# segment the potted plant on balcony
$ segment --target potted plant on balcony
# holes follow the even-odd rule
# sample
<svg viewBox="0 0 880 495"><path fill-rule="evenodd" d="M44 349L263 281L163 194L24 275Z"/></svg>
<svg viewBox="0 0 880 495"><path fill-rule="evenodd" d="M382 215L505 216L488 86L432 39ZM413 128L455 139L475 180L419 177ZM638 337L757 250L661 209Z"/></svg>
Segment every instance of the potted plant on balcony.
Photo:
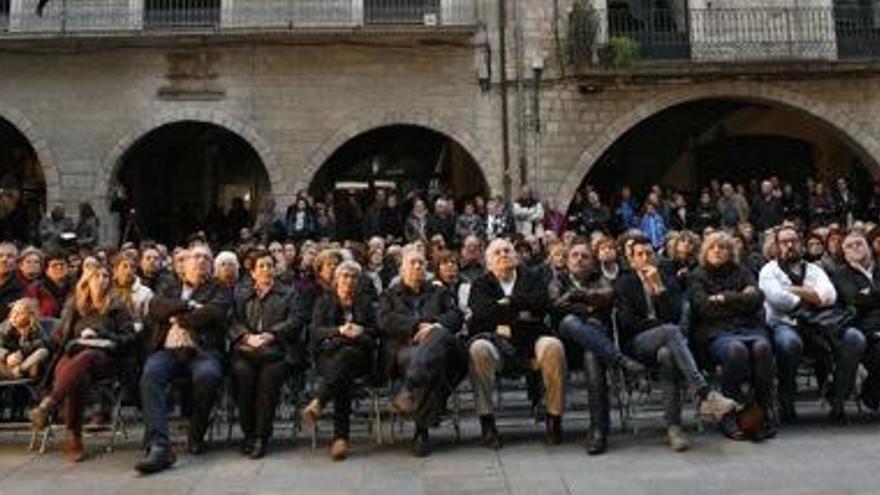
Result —
<svg viewBox="0 0 880 495"><path fill-rule="evenodd" d="M617 68L628 68L632 66L634 62L638 60L640 48L638 42L627 36L617 36L609 39L608 45L610 60L613 66Z"/></svg>

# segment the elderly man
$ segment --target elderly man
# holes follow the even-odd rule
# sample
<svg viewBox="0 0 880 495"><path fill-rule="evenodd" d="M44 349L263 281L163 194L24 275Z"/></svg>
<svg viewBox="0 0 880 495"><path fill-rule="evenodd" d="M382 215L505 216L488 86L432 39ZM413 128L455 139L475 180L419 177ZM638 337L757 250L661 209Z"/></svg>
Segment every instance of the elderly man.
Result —
<svg viewBox="0 0 880 495"><path fill-rule="evenodd" d="M564 346L559 339L550 335L543 321L550 304L548 292L539 275L520 266L513 246L508 240L502 238L491 241L485 253L488 272L473 282L468 305L473 313L469 329L472 339L469 347L471 379L476 393L476 406L480 419L482 444L492 448L500 448L501 441L495 425L493 400L497 372L536 370L541 374L546 395L547 415L546 424L548 444L560 444L562 435L561 425L564 406L564 390L566 367Z"/></svg>
<svg viewBox="0 0 880 495"><path fill-rule="evenodd" d="M880 406L880 286L880 270L875 261L864 234L855 231L848 234L843 241L843 247L846 263L837 273L834 281L839 294L846 306L856 311L856 325L864 334L867 346L862 362L868 372L868 376L862 384L860 398L865 405L876 412Z"/></svg>
<svg viewBox="0 0 880 495"><path fill-rule="evenodd" d="M797 418L793 400L796 389L796 378L805 339L818 348L831 346L823 352L829 352L834 362L834 386L830 419L837 423L846 422L844 400L853 387L859 362L866 346L865 339L860 331L845 324L820 336L816 334L817 328L809 328L808 315L830 311L837 303L837 291L828 276L819 265L807 262L803 258L803 248L800 233L792 226L782 226L776 233L777 259L769 262L760 270L759 287L765 296L765 308L767 324L772 328L779 372L780 419L784 422L794 422Z"/></svg>
<svg viewBox="0 0 880 495"><path fill-rule="evenodd" d="M466 374L467 361L459 342L455 335L461 328L462 316L449 292L441 286L426 282L426 258L417 246L409 245L403 249L400 282L391 286L382 297L379 319L383 338L391 355L392 373L403 376L403 388L393 401L398 412L414 415L416 430L413 442L413 453L419 457L430 454L428 428L445 408L448 396Z"/></svg>
<svg viewBox="0 0 880 495"><path fill-rule="evenodd" d="M148 353L141 379L141 391L143 408L146 418L149 452L147 458L136 465L135 469L144 474L159 472L173 465L175 458L170 445L168 417L171 408L167 392L175 378L183 376L190 380L192 393L188 449L191 454L201 454L205 449L203 438L208 426L210 413L223 382L222 358L226 345L226 317L230 303L226 293L211 279L212 253L206 246L196 246L183 253L182 280L154 298L149 305L149 315L156 323L148 340Z"/></svg>

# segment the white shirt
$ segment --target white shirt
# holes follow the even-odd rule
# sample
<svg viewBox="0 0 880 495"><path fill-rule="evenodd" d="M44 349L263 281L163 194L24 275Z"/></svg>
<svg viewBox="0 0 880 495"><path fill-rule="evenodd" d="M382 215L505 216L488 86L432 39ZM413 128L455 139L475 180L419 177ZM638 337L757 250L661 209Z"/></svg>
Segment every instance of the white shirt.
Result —
<svg viewBox="0 0 880 495"><path fill-rule="evenodd" d="M773 260L764 265L759 274L759 288L764 293L766 320L769 325L782 324L795 325L795 320L788 315L801 304L801 298L791 292L792 282L776 261ZM836 289L823 269L813 263L806 262L803 286L815 290L822 303L822 307L828 307L836 304L837 294Z"/></svg>

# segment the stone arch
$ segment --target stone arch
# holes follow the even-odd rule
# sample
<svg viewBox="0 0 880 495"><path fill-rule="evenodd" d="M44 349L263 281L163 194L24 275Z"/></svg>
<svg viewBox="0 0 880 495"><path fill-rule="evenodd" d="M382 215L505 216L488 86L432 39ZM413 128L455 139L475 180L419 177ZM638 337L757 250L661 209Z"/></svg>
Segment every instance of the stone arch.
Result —
<svg viewBox="0 0 880 495"><path fill-rule="evenodd" d="M60 174L55 156L49 147L48 142L27 117L20 111L14 107L0 100L0 118L7 121L21 133L29 142L36 154L43 172L46 188L46 206L62 201Z"/></svg>
<svg viewBox="0 0 880 495"><path fill-rule="evenodd" d="M95 180L95 191L103 191L102 199L106 204L112 192L111 187L121 159L129 149L143 137L162 126L179 122L196 122L216 125L237 134L255 150L269 175L271 194L277 197L284 189L284 173L274 153L269 145L252 126L221 111L202 109L182 109L162 112L141 121L117 139L114 146L104 159Z"/></svg>
<svg viewBox="0 0 880 495"><path fill-rule="evenodd" d="M619 117L597 134L597 138L584 148L557 191L556 197L560 198L560 204L570 204L577 189L594 165L626 132L660 112L677 105L708 98L752 101L791 108L811 117L833 130L861 156L873 163L875 170L880 171L880 143L873 135L869 125L857 119L846 111L820 100L801 93L770 85L744 82L738 83L726 82L702 86L674 89L664 93L652 95L649 101L643 102Z"/></svg>
<svg viewBox="0 0 880 495"><path fill-rule="evenodd" d="M304 188L313 181L317 172L335 152L351 140L367 132L384 127L398 125L409 125L421 127L444 135L455 141L465 149L473 158L492 191L500 185L500 168L496 167L491 154L480 143L472 132L459 126L453 125L445 119L431 112L389 112L385 113L375 113L364 117L347 119L350 123L342 127L326 140L310 155L305 168L300 173L299 178Z"/></svg>

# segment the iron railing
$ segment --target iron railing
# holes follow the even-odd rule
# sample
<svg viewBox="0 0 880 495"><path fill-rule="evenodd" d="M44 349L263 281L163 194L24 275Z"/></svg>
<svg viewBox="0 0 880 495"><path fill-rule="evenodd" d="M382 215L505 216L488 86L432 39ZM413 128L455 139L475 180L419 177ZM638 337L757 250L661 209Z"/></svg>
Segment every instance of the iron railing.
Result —
<svg viewBox="0 0 880 495"><path fill-rule="evenodd" d="M571 18L581 24L581 29L576 29L577 37L568 41L573 54L598 53L604 56L604 61L613 60L622 47L635 51L634 58L644 60L685 60L701 62L806 61L880 57L880 12L869 8L756 8L730 9L645 9L635 12L625 9L581 12Z"/></svg>
<svg viewBox="0 0 880 495"><path fill-rule="evenodd" d="M11 0L0 0L0 32L8 25L3 37L62 34L127 34L140 31L158 32L184 30L214 31L233 30L291 30L317 28L393 27L398 26L436 28L460 26L473 28L477 23L476 0L186 0L51 0L41 17L34 12L38 0L22 0L14 4L15 10L9 11Z"/></svg>

